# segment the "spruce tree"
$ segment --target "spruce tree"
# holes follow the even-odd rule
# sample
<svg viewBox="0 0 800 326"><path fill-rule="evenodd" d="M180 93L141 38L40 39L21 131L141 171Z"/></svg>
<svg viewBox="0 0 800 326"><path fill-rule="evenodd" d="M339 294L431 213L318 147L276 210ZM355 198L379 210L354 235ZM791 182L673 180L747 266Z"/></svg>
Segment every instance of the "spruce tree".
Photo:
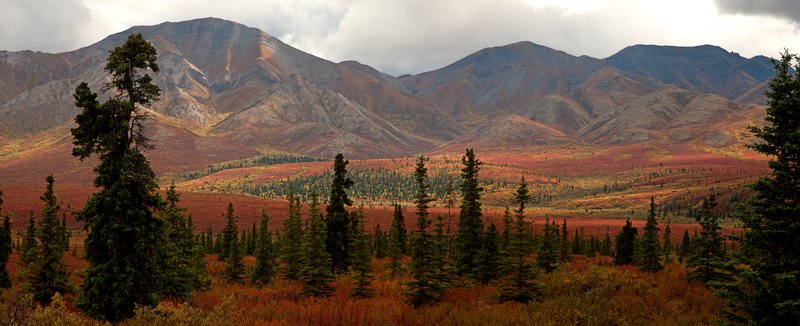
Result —
<svg viewBox="0 0 800 326"><path fill-rule="evenodd" d="M634 263L635 244L638 231L632 225L630 218L628 218L625 225L622 229L616 236L614 263L617 265L633 265Z"/></svg>
<svg viewBox="0 0 800 326"><path fill-rule="evenodd" d="M390 275L394 277L398 276L402 270L402 261L405 236L405 227L400 227L403 218L402 215L402 210L398 204L395 204L394 217L391 223L388 238L388 245L387 254L390 258L390 261L388 265L390 271ZM400 221L398 221L398 214L400 217Z"/></svg>
<svg viewBox="0 0 800 326"><path fill-rule="evenodd" d="M262 210L260 228L257 238L257 243L255 251L256 259L255 266L251 274L251 279L255 284L264 285L270 283L276 274L275 267L275 256L272 241L272 236L269 230L268 223L269 219L265 208Z"/></svg>
<svg viewBox="0 0 800 326"><path fill-rule="evenodd" d="M688 280L697 281L707 285L713 282L730 281L729 276L724 269L727 265L726 259L727 255L723 243L724 240L719 223L719 219L713 211L717 204L713 192L708 198L704 199L702 203L700 223L702 228L699 237L695 240L686 262L688 271L686 276Z"/></svg>
<svg viewBox="0 0 800 326"><path fill-rule="evenodd" d="M417 229L412 236L411 275L414 280L407 284L406 298L416 308L421 306L438 302L444 289L444 285L435 280L440 272L437 267L437 250L434 246L436 241L428 231L432 221L428 218L428 205L432 200L428 193L429 186L424 156L420 156L417 160L414 176L416 186L415 199L417 222Z"/></svg>
<svg viewBox="0 0 800 326"><path fill-rule="evenodd" d="M550 222L548 217L546 217L546 221L544 227L544 234L537 254L536 261L537 267L544 270L549 273L555 270L557 266L559 253L558 225L554 222Z"/></svg>
<svg viewBox="0 0 800 326"><path fill-rule="evenodd" d="M513 220L510 207L507 204L505 207L502 222L503 220L503 230L500 236L499 248L500 254L504 256L509 247L511 242L511 236Z"/></svg>
<svg viewBox="0 0 800 326"><path fill-rule="evenodd" d="M688 229L683 231L684 232L680 246L678 252L679 250L679 260L682 261L691 253L691 244L692 246L691 240Z"/></svg>
<svg viewBox="0 0 800 326"><path fill-rule="evenodd" d="M435 279L444 289L451 284L453 279L452 270L451 253L450 240L445 227L445 219L443 215L439 214L437 218L434 241L434 248L438 248L434 256L434 267L438 272L435 277Z"/></svg>
<svg viewBox="0 0 800 326"><path fill-rule="evenodd" d="M640 270L647 272L655 272L663 269L662 259L663 257L658 238L658 230L656 218L656 214L654 201L654 197L651 196L649 213L647 218L643 236L636 249L636 261Z"/></svg>
<svg viewBox="0 0 800 326"><path fill-rule="evenodd" d="M403 210L400 204L394 204L394 210L390 233L393 231L395 232L401 255L408 255L407 240L407 231L405 225L405 219L403 215Z"/></svg>
<svg viewBox="0 0 800 326"><path fill-rule="evenodd" d="M23 274L28 274L28 268L37 258L38 251L37 253L38 242L36 238L36 230L34 214L32 210L29 214L29 222L26 228L19 248L20 260L20 264Z"/></svg>
<svg viewBox="0 0 800 326"><path fill-rule="evenodd" d="M44 306L49 304L54 294L59 293L63 294L72 293L73 287L67 278L68 274L67 267L63 260L63 255L65 251L63 240L63 235L58 218L58 213L61 208L54 193L54 179L52 175L46 178L47 185L45 193L41 198L44 202L42 218L36 231L37 245L31 249L36 251L36 260L31 262L26 273L26 290L32 294L35 301Z"/></svg>
<svg viewBox="0 0 800 326"><path fill-rule="evenodd" d="M664 234L664 238L662 247L663 251L664 259L665 262L670 262L671 260L672 249L670 221L668 221L665 227Z"/></svg>
<svg viewBox="0 0 800 326"><path fill-rule="evenodd" d="M526 303L534 299L539 296L539 287L536 283L537 275L533 265L529 260L531 245L530 222L526 221L524 211L525 205L530 198L524 178L523 178L514 194L514 199L518 207L515 211L516 222L511 233L511 240L506 251L503 254L502 269L505 276L502 281L499 293L501 301L514 301ZM546 224L546 230L549 225L549 221ZM554 252L554 248L550 247Z"/></svg>
<svg viewBox="0 0 800 326"><path fill-rule="evenodd" d="M157 259L163 250L163 221L153 214L160 203L155 176L141 150L152 148L144 134L143 123L146 117L139 108L149 105L159 97L160 89L152 81L147 71L158 72L156 49L139 34L129 35L125 44L111 50L105 69L112 77L105 89L117 91L115 95L100 105L98 97L84 82L77 86L74 96L76 106L83 110L75 118L77 126L71 129L74 147L72 153L83 160L95 154L99 157L94 184L100 190L89 198L85 206L78 214L77 219L83 221L88 232L85 242L85 255L89 264L75 306L90 316L115 322L132 316L136 305L155 305L160 290L162 269L171 267L161 265Z"/></svg>
<svg viewBox="0 0 800 326"><path fill-rule="evenodd" d="M607 225L607 231L603 239L600 251L602 255L610 256L613 254L611 237L610 234L610 229Z"/></svg>
<svg viewBox="0 0 800 326"><path fill-rule="evenodd" d="M223 251L225 254L225 266L223 272L223 278L230 282L241 282L246 271L243 261L243 251L242 244L240 244L238 233L237 218L234 213L234 208L232 203L229 203L226 214L226 226L223 232Z"/></svg>
<svg viewBox="0 0 800 326"><path fill-rule="evenodd" d="M166 199L159 211L159 215L165 223L166 228L165 233L166 237L162 259L165 265L172 267L165 271L161 292L163 296L184 300L188 299L192 291L208 286L209 281L204 260L198 260L194 242L193 226L189 222L189 218L185 213L186 209L177 205L180 200L176 188L172 184L166 191Z"/></svg>
<svg viewBox="0 0 800 326"><path fill-rule="evenodd" d="M301 210L302 204L299 198L295 196L293 188L290 187L287 195L288 205L288 215L283 224L283 232L281 235L281 260L284 265L282 272L285 278L291 280L298 280L300 277L300 272L305 264L303 261L302 246L304 239L302 227Z"/></svg>
<svg viewBox="0 0 800 326"><path fill-rule="evenodd" d="M797 325L800 315L800 237L800 149L798 142L800 135L800 57L787 51L781 54L780 60L773 60L776 72L764 94L768 104L765 117L766 124L762 127L751 126L750 131L759 139L750 148L771 158L769 162L770 175L761 178L750 187L755 193L741 217L745 230L742 240L742 262L750 267L738 271L738 281L727 286L724 295L732 306L726 309L725 314L729 321L765 325Z"/></svg>
<svg viewBox="0 0 800 326"><path fill-rule="evenodd" d="M12 250L11 230L9 217L5 214L3 224L0 228L0 288L11 288L11 281L8 273L7 266ZM2 191L0 191L0 213L2 213Z"/></svg>
<svg viewBox="0 0 800 326"><path fill-rule="evenodd" d="M303 284L301 292L304 296L323 297L329 296L335 291L331 284L334 279L332 272L332 265L331 258L325 249L326 239L326 234L325 225L318 207L318 195L312 192L309 207L309 217L303 234L304 238L302 245L302 251L304 264L300 274L300 278Z"/></svg>
<svg viewBox="0 0 800 326"><path fill-rule="evenodd" d="M477 258L481 247L481 240L483 233L482 212L480 199L483 188L479 186L478 174L482 163L476 158L472 149L467 149L465 154L461 160L463 167L461 170L461 176L462 182L461 187L462 201L460 209L458 225L458 232L456 236L456 270L458 275L471 277L475 277L478 266Z"/></svg>
<svg viewBox="0 0 800 326"><path fill-rule="evenodd" d="M375 228L373 232L373 242L374 254L375 258L381 259L387 257L388 247L388 240L385 232L381 229L379 223Z"/></svg>
<svg viewBox="0 0 800 326"><path fill-rule="evenodd" d="M493 222L489 221L489 225L484 232L481 243L481 249L477 258L478 266L476 273L477 279L482 283L487 284L492 281L497 279L499 273L498 269L500 265L499 258L500 258L499 243L500 236Z"/></svg>
<svg viewBox="0 0 800 326"><path fill-rule="evenodd" d="M568 228L566 219L564 219L561 226L561 229L559 245L559 261L565 262L569 260L572 252L570 246Z"/></svg>
<svg viewBox="0 0 800 326"><path fill-rule="evenodd" d="M350 214L346 211L345 206L352 206L352 202L348 197L346 190L352 186L353 182L347 175L347 171L346 167L349 162L348 160L344 160L343 155L340 153L336 155L333 167L333 178L331 184L331 191L326 210L326 216L325 220L326 228L326 250L333 261L332 270L336 274L346 273L350 266L350 240L351 236L349 232L351 228Z"/></svg>
<svg viewBox="0 0 800 326"><path fill-rule="evenodd" d="M374 290L372 286L373 272L371 265L372 259L369 249L369 238L364 229L365 220L366 216L362 204L354 216L356 224L353 234L352 245L353 245L352 260L352 269L354 273L353 277L356 282L355 286L349 296L356 298L365 298L374 296Z"/></svg>

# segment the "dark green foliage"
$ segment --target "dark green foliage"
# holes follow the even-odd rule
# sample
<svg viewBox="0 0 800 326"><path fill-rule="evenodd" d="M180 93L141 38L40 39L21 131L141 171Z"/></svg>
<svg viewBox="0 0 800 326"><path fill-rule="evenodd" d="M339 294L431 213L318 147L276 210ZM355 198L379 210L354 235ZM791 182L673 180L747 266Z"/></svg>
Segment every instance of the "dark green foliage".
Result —
<svg viewBox="0 0 800 326"><path fill-rule="evenodd" d="M664 257L664 261L666 262L670 262L671 260L672 246L671 239L671 235L670 222L668 221L665 227L663 244L662 246Z"/></svg>
<svg viewBox="0 0 800 326"><path fill-rule="evenodd" d="M387 254L391 259L388 265L391 276L395 277L401 273L402 267L401 260L404 254L402 249L405 248L405 241L406 237L405 232L404 219L402 215L402 209L399 204L395 204L394 217L391 223L388 238L388 243ZM398 220L398 214L400 218Z"/></svg>
<svg viewBox="0 0 800 326"><path fill-rule="evenodd" d="M660 248L660 244L658 238L658 229L657 225L654 199L651 195L649 214L644 229L644 233L641 240L637 243L636 254L636 262L640 270L647 272L655 272L663 269L662 258L662 252Z"/></svg>
<svg viewBox="0 0 800 326"><path fill-rule="evenodd" d="M549 273L555 270L557 266L559 253L558 225L554 222L551 223L547 216L544 228L544 234L537 254L536 261L537 267L544 270Z"/></svg>
<svg viewBox="0 0 800 326"><path fill-rule="evenodd" d="M63 255L66 250L63 240L64 235L57 216L60 208L53 189L54 179L51 175L46 178L47 186L46 191L41 198L44 202L42 218L36 231L37 242L34 247L29 250L35 250L35 260L30 262L25 273L26 279L25 289L33 295L33 299L43 306L49 304L54 294L59 293L63 294L72 293L73 287L67 278L68 274L66 265L63 261Z"/></svg>
<svg viewBox="0 0 800 326"><path fill-rule="evenodd" d="M438 272L434 279L443 287L447 287L451 282L453 278L452 269L450 238L446 233L445 220L444 215L438 214L435 231L434 247L439 249L434 257L435 259L434 264Z"/></svg>
<svg viewBox="0 0 800 326"><path fill-rule="evenodd" d="M374 290L372 286L373 274L371 263L372 259L369 249L369 237L364 231L364 225L366 217L363 206L360 206L358 211L354 215L356 225L354 229L352 243L353 247L352 256L352 269L354 273L353 277L356 283L350 295L352 298L365 298L374 296Z"/></svg>
<svg viewBox="0 0 800 326"><path fill-rule="evenodd" d="M281 260L284 265L282 270L284 277L290 280L298 280L300 276L300 272L304 265L302 250L302 246L304 239L303 235L301 214L300 210L302 206L299 198L295 197L293 190L291 188L287 196L288 204L288 215L283 224L283 232L281 235Z"/></svg>
<svg viewBox="0 0 800 326"><path fill-rule="evenodd" d="M512 226L514 231L510 231L511 240L507 248L503 253L502 268L504 275L499 292L500 301L514 301L526 303L539 297L539 287L536 283L537 275L533 265L529 260L531 252L531 245L530 222L526 221L524 213L525 203L530 199L524 177L513 196L519 208L515 210L516 223ZM504 225L504 234L508 230L509 225ZM550 248L554 250L551 257L555 257L555 248ZM550 225L549 220L546 224L546 230Z"/></svg>
<svg viewBox="0 0 800 326"><path fill-rule="evenodd" d="M486 284L498 278L500 262L499 239L500 236L493 222L489 221L489 225L484 232L481 244L481 249L477 258L478 263L478 267L476 270L476 275L478 280L483 283Z"/></svg>
<svg viewBox="0 0 800 326"><path fill-rule="evenodd" d="M325 297L329 296L333 293L334 289L330 283L335 279L332 273L332 265L331 258L325 250L326 238L325 226L318 208L319 203L316 194L312 194L309 206L309 217L303 234L304 238L302 245L302 252L304 264L300 274L300 279L304 285L301 291L304 296Z"/></svg>
<svg viewBox="0 0 800 326"><path fill-rule="evenodd" d="M184 213L186 209L178 206L179 195L172 184L166 192L166 199L159 212L160 217L165 223L166 229L165 233L166 239L164 246L163 258L165 266L171 266L164 271L161 293L167 297L185 300L189 299L191 292L197 289L206 288L210 283L204 258L196 251L200 250L194 247L193 226L190 222L190 218Z"/></svg>
<svg viewBox="0 0 800 326"><path fill-rule="evenodd" d="M412 250L411 261L411 275L414 281L408 282L405 294L409 302L416 308L424 305L437 303L440 299L445 286L436 280L440 273L438 252L435 246L437 242L428 231L431 221L428 217L428 204L433 200L429 196L428 192L427 170L424 157L420 156L417 160L414 176L417 183L415 200L417 220L417 230L413 233L411 246Z"/></svg>
<svg viewBox="0 0 800 326"><path fill-rule="evenodd" d="M403 256L408 254L407 241L407 231L405 225L405 219L403 215L403 209L400 204L394 204L394 210L390 233L394 231L395 232L400 252Z"/></svg>
<svg viewBox="0 0 800 326"><path fill-rule="evenodd" d="M242 246L239 242L237 220L239 219L235 216L234 211L233 204L229 202L226 214L226 225L223 231L223 251L225 254L225 266L222 274L224 279L230 282L242 282L245 272L245 267L243 261L243 253Z"/></svg>
<svg viewBox="0 0 800 326"><path fill-rule="evenodd" d="M77 126L71 130L73 137L73 155L83 160L96 153L101 163L94 169L97 175L93 183L101 190L91 196L77 217L89 232L85 240L85 254L90 266L86 270L80 296L75 302L75 306L92 317L105 319L113 322L132 316L136 305L153 305L157 300L165 269L156 258L163 252L163 221L153 214L160 204L155 176L141 150L150 148L143 129L144 115L139 112L139 107L147 105L158 98L160 91L147 73L148 69L157 73L156 50L140 33L129 36L125 44L111 51L105 69L112 77L107 89L115 90L117 95L100 104L97 100L98 95L92 92L86 83L82 83L75 89L75 105L83 110L75 119Z"/></svg>
<svg viewBox="0 0 800 326"><path fill-rule="evenodd" d="M723 244L724 240L718 218L713 210L717 206L715 195L712 193L708 198L703 200L701 212L701 219L700 223L702 228L700 235L693 243L692 249L686 261L688 271L687 274L687 279L704 283L708 285L712 282L730 281L729 276L725 271L726 266L728 265L726 252Z"/></svg>
<svg viewBox="0 0 800 326"><path fill-rule="evenodd" d="M566 219L564 219L561 226L561 232L556 236L558 239L558 235L560 235L559 246L559 261L565 262L569 260L572 252L570 245L569 238L567 223ZM556 227L556 231L558 230Z"/></svg>
<svg viewBox="0 0 800 326"><path fill-rule="evenodd" d="M5 214L3 224L0 228L0 288L7 288L11 287L11 281L7 270L7 266L12 250L13 244L11 238L11 230L9 217ZM0 213L2 213L3 197L2 199L3 192L0 190Z"/></svg>
<svg viewBox="0 0 800 326"><path fill-rule="evenodd" d="M499 250L502 256L507 251L510 245L511 241L511 232L512 228L513 220L510 207L506 204L504 211L503 220L502 218L503 224L503 230L500 236L499 246Z"/></svg>
<svg viewBox="0 0 800 326"><path fill-rule="evenodd" d="M20 265L23 270L23 274L27 273L28 268L36 259L38 243L36 237L36 229L33 211L31 211L29 215L29 222L26 228L19 248L20 258Z"/></svg>
<svg viewBox="0 0 800 326"><path fill-rule="evenodd" d="M800 153L800 89L800 57L787 51L781 54L780 60L774 60L776 74L765 93L768 105L765 118L767 124L762 127L750 127L750 131L759 139L750 148L771 158L769 164L771 175L763 177L751 186L755 193L741 219L745 230L742 240L742 262L749 266L738 272L738 282L729 285L723 296L729 298L732 305L731 309L725 309L730 321L737 322L739 317L752 324L771 325L796 325L800 317L800 241Z"/></svg>
<svg viewBox="0 0 800 326"><path fill-rule="evenodd" d="M679 249L679 260L682 261L691 253L691 245L692 245L690 236L688 230L685 230L682 239Z"/></svg>
<svg viewBox="0 0 800 326"><path fill-rule="evenodd" d="M478 175L482 162L476 159L472 149L467 149L465 154L462 158L462 165L461 176L462 182L461 186L462 202L460 208L458 227L458 232L456 236L456 270L458 275L475 277L478 266L477 258L481 249L481 240L483 233L482 212L480 199L483 188L479 186Z"/></svg>
<svg viewBox="0 0 800 326"><path fill-rule="evenodd" d="M345 206L351 206L352 202L348 197L346 190L350 188L353 184L352 180L347 177L347 171L346 167L349 161L343 159L343 155L340 153L336 155L333 167L333 178L331 184L331 191L326 210L326 216L325 223L327 228L326 241L326 249L332 261L332 270L335 274L346 273L350 266L350 236L349 232L351 227L350 214L345 210Z"/></svg>
<svg viewBox="0 0 800 326"><path fill-rule="evenodd" d="M607 227L607 231L603 239L600 249L600 253L603 255L610 256L613 254L611 237L610 234L610 230L608 226Z"/></svg>
<svg viewBox="0 0 800 326"><path fill-rule="evenodd" d="M581 226L580 228L576 228L575 230L575 234L572 245L572 250L573 254L581 255L585 254L586 249L583 237L583 227Z"/></svg>
<svg viewBox="0 0 800 326"><path fill-rule="evenodd" d="M388 248L389 244L386 233L380 229L380 225L376 225L373 234L373 243L372 245L374 249L374 254L375 258L381 259L387 256Z"/></svg>
<svg viewBox="0 0 800 326"><path fill-rule="evenodd" d="M272 236L269 230L268 223L269 219L267 215L266 209L262 209L260 229L258 233L256 251L255 249L256 261L255 266L251 274L251 279L254 283L262 285L269 284L276 274L275 257L272 240Z"/></svg>
<svg viewBox="0 0 800 326"><path fill-rule="evenodd" d="M634 263L635 243L638 232L636 228L633 227L629 217L625 225L622 229L616 236L614 262L617 265L633 265Z"/></svg>

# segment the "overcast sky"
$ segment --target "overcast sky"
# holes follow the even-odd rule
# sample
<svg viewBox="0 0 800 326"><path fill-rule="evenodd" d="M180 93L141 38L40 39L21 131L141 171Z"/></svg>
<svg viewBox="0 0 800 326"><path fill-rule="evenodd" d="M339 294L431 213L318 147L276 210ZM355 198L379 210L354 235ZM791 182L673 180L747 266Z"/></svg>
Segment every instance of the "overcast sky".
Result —
<svg viewBox="0 0 800 326"><path fill-rule="evenodd" d="M167 21L178 21L211 16L235 21L264 31L299 49L333 61L356 60L392 74L417 73L439 68L483 48L521 41L529 41L574 54L604 58L632 44L693 45L714 44L747 57L762 54L774 57L784 48L800 53L800 0L442 0L90 0L0 0L0 50L70 51L97 42L106 36L136 25L152 25Z"/></svg>

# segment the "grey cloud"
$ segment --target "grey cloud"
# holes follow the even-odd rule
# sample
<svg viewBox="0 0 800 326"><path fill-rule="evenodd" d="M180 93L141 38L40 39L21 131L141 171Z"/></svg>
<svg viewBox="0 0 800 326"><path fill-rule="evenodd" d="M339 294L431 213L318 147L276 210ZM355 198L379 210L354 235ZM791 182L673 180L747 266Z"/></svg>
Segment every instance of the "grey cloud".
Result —
<svg viewBox="0 0 800 326"><path fill-rule="evenodd" d="M800 1L794 0L715 0L720 11L724 13L734 14L755 15L768 15L788 19L795 24L800 23Z"/></svg>
<svg viewBox="0 0 800 326"><path fill-rule="evenodd" d="M63 51L70 48L80 36L84 25L88 24L91 18L91 12L78 0L38 0L34 1L22 0L1 0L3 10L0 10L0 48L7 50L16 50L33 49L43 51Z"/></svg>

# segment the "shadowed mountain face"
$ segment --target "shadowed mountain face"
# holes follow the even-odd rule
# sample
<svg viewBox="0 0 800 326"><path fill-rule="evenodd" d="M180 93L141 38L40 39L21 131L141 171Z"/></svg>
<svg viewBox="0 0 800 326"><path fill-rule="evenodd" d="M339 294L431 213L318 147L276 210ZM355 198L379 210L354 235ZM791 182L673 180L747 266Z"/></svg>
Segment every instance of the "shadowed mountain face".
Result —
<svg viewBox="0 0 800 326"><path fill-rule="evenodd" d="M265 152L287 152L329 157L340 151L353 158L395 157L471 146L524 149L540 145L586 144L608 146L663 140L684 144L710 140L709 147L728 146L733 136L717 130L720 123L737 123L746 117L749 104L763 103L763 90L773 71L766 56L747 59L713 46L687 47L631 46L604 60L583 56L579 57L528 42L483 49L439 70L396 78L354 61L334 63L300 51L259 30L229 21L209 18L183 22L135 27L77 51L53 54L34 52L0 52L0 163L12 157L23 165L25 156L66 141L73 117L78 113L71 96L78 83L86 82L98 92L109 77L103 69L109 50L123 43L130 33L142 33L158 50L161 71L153 76L162 89L161 100L147 110L151 115L150 132L163 147L151 155L156 166L176 166L171 149L195 160L190 166L202 166L225 159L246 157ZM203 144L213 144L215 151L231 150L233 154L213 156ZM35 144L22 153L13 153L22 144Z"/></svg>

